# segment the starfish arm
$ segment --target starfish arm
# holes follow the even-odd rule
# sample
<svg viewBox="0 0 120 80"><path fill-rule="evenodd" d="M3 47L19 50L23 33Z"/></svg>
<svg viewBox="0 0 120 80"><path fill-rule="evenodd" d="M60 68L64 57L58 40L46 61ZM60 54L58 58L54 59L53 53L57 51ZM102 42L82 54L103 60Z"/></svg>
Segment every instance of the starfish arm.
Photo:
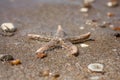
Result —
<svg viewBox="0 0 120 80"><path fill-rule="evenodd" d="M52 40L52 37L50 36L45 36L34 34L28 34L28 38L31 39L43 41L49 42L48 41Z"/></svg>
<svg viewBox="0 0 120 80"><path fill-rule="evenodd" d="M58 28L56 33L54 37L59 38L59 37L63 38L66 34L62 28L61 25L58 25Z"/></svg>
<svg viewBox="0 0 120 80"><path fill-rule="evenodd" d="M61 46L71 52L70 53L70 54L75 55L79 54L78 53L78 48L70 42L66 40L62 41L61 42Z"/></svg>
<svg viewBox="0 0 120 80"><path fill-rule="evenodd" d="M88 33L80 35L81 36L68 37L65 39L71 42L72 43L79 43L85 41L90 37L91 33L89 31Z"/></svg>
<svg viewBox="0 0 120 80"><path fill-rule="evenodd" d="M49 42L45 45L44 45L37 50L36 53L38 54L43 53L48 50L51 49L55 48L58 44L58 41L56 40L52 40Z"/></svg>

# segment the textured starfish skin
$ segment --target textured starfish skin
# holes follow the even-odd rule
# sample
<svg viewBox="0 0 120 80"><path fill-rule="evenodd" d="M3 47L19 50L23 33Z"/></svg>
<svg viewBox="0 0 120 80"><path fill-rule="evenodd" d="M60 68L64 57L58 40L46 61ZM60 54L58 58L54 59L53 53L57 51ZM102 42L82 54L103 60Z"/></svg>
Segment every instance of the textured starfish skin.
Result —
<svg viewBox="0 0 120 80"><path fill-rule="evenodd" d="M31 39L41 40L46 41L50 41L48 43L39 48L36 52L38 54L44 53L45 51L51 49L51 48L55 48L57 46L61 46L61 47L66 49L66 50L70 51L70 54L75 55L78 53L78 48L74 45L71 43L79 43L85 41L90 37L91 33L89 32L85 34L77 36L69 37L67 37L67 35L64 31L60 25L59 25L56 33L53 37L49 36L49 38L47 35L47 37L40 35L32 34L28 34L28 37Z"/></svg>

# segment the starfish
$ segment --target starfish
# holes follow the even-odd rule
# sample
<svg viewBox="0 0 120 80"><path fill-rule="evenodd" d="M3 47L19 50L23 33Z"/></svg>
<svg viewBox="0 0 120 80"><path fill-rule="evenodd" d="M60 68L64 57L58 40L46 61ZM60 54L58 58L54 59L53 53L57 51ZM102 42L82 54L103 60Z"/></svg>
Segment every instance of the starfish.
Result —
<svg viewBox="0 0 120 80"><path fill-rule="evenodd" d="M50 49L54 48L58 46L62 46L61 47L66 49L71 52L70 53L70 54L75 55L79 54L78 53L78 49L77 46L73 45L73 43L79 43L85 41L90 37L91 33L89 31L88 33L77 36L69 37L67 35L62 28L61 25L58 25L58 28L56 33L53 37L51 36L48 37L47 35L47 37L45 36L33 34L28 34L28 37L31 39L41 40L46 41L50 41L48 43L39 48L36 52L37 54L41 54L46 53L44 52Z"/></svg>

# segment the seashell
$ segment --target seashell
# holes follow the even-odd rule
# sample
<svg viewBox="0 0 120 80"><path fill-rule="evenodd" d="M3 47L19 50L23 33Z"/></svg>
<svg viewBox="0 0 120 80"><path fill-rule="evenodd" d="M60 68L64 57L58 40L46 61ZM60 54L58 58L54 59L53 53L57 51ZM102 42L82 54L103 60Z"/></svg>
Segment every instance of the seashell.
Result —
<svg viewBox="0 0 120 80"><path fill-rule="evenodd" d="M90 77L90 80L99 80L100 78L100 76L94 76Z"/></svg>
<svg viewBox="0 0 120 80"><path fill-rule="evenodd" d="M1 29L6 32L14 32L16 30L15 26L11 23L4 23L1 25Z"/></svg>
<svg viewBox="0 0 120 80"><path fill-rule="evenodd" d="M43 77L49 76L50 71L49 70L45 70L39 73L40 75L38 76Z"/></svg>
<svg viewBox="0 0 120 80"><path fill-rule="evenodd" d="M113 1L109 1L107 4L108 7L114 7L118 6L118 1L116 0L111 0Z"/></svg>
<svg viewBox="0 0 120 80"><path fill-rule="evenodd" d="M18 59L10 61L10 64L13 65L17 65L21 64L21 61Z"/></svg>
<svg viewBox="0 0 120 80"><path fill-rule="evenodd" d="M82 29L86 29L83 27L79 27L79 29L84 30Z"/></svg>
<svg viewBox="0 0 120 80"><path fill-rule="evenodd" d="M103 64L97 63L92 63L88 65L88 69L93 72L103 72L103 66L104 68Z"/></svg>
<svg viewBox="0 0 120 80"><path fill-rule="evenodd" d="M111 17L115 15L114 13L108 12L107 15L109 17Z"/></svg>
<svg viewBox="0 0 120 80"><path fill-rule="evenodd" d="M84 2L88 3L92 3L96 1L94 0L84 0Z"/></svg>
<svg viewBox="0 0 120 80"><path fill-rule="evenodd" d="M47 54L43 53L39 53L35 56L38 58L43 58L47 56Z"/></svg>
<svg viewBox="0 0 120 80"><path fill-rule="evenodd" d="M80 9L81 12L88 12L88 8L83 7L83 8Z"/></svg>
<svg viewBox="0 0 120 80"><path fill-rule="evenodd" d="M84 48L84 47L88 47L90 45L84 44L80 44L80 46Z"/></svg>
<svg viewBox="0 0 120 80"><path fill-rule="evenodd" d="M13 56L12 56L8 54L0 54L0 60L3 61L9 61L14 60Z"/></svg>

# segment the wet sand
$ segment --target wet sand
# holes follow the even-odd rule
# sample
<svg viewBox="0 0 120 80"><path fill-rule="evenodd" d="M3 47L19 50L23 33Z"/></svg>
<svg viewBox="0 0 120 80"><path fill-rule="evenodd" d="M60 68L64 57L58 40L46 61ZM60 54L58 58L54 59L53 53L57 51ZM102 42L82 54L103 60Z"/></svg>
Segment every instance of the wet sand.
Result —
<svg viewBox="0 0 120 80"><path fill-rule="evenodd" d="M14 36L10 37L5 37L0 35L0 54L6 53L12 55L15 59L20 59L22 63L21 65L13 66L7 63L4 63L0 62L0 80L54 80L52 77L42 77L40 76L40 72L44 70L49 69L51 73L58 73L61 75L56 80L90 80L90 77L94 76L98 76L101 78L97 80L119 80L120 78L120 38L116 38L116 37L112 35L118 31L114 31L108 27L104 28L98 27L100 26L90 25L86 24L87 21L92 20L97 20L96 24L97 23L101 23L104 21L120 26L120 6L119 6L115 8L110 8L106 6L107 0L104 1L104 2L96 0L96 2L92 4L93 8L90 9L88 13L82 13L81 14L80 9L82 6L82 0L81 1L77 0L45 0L47 1L41 0L0 0L0 24L4 23L5 22L11 22L17 27L17 31L16 31ZM91 32L91 36L90 39L95 39L95 41L88 41L83 43L90 45L86 48L83 48L79 45L82 43L76 44L75 44L79 49L79 55L76 57L72 56L68 57L69 52L63 49L55 49L51 51L48 52L48 56L42 59L37 59L35 56L35 51L39 48L46 43L47 42L45 42L30 40L27 38L27 34L30 33L41 34L41 32L46 32L44 33L48 34L52 32L53 35L56 31L57 27L57 25L61 24L63 28L68 34L69 35L79 35L84 33ZM92 63L96 63L96 62L104 64L104 74L99 73L95 73L89 72L87 68L88 64ZM112 12L116 15L114 17L108 18L107 13L108 12ZM81 30L80 27L84 27L86 29Z"/></svg>

